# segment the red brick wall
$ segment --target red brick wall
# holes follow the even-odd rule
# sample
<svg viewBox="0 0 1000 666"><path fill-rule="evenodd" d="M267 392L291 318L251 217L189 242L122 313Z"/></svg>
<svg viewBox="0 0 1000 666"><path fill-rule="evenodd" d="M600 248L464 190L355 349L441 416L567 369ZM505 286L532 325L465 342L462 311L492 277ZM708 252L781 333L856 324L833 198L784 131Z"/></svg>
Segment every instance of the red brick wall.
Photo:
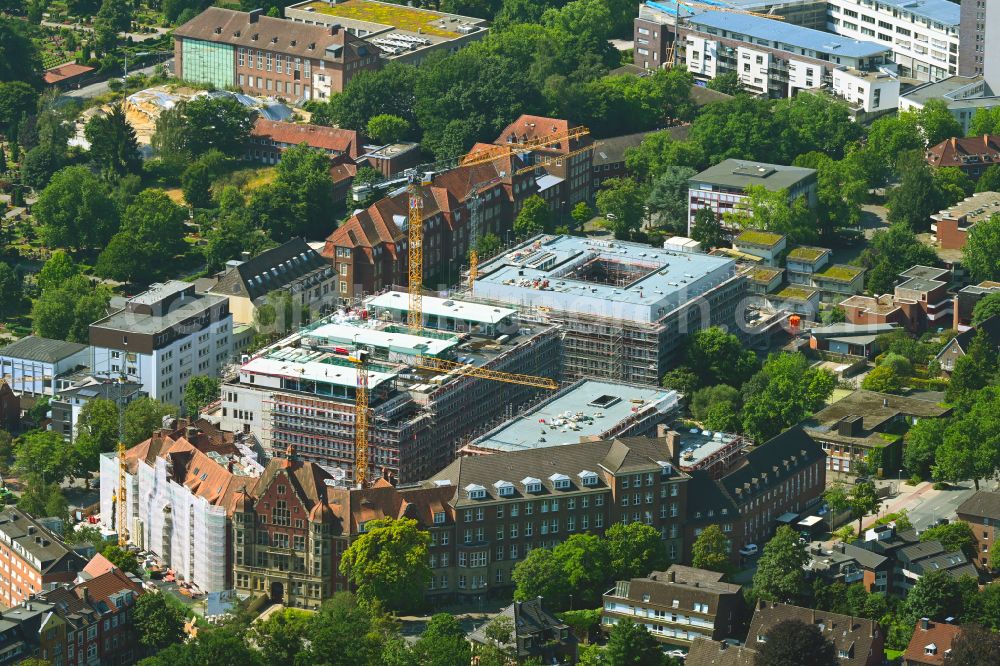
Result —
<svg viewBox="0 0 1000 666"><path fill-rule="evenodd" d="M942 249L963 249L967 239L967 234L965 230L959 230L957 220L944 220L936 222L936 238Z"/></svg>

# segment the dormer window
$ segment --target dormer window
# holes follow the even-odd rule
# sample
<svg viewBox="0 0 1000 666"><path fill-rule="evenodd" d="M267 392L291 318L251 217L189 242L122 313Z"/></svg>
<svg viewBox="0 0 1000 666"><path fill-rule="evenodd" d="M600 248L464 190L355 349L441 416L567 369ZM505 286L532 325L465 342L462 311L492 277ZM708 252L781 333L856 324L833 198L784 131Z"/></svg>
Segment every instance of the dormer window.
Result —
<svg viewBox="0 0 1000 666"><path fill-rule="evenodd" d="M515 488L513 483L505 480L499 480L493 484L498 496L505 497L513 496Z"/></svg>
<svg viewBox="0 0 1000 666"><path fill-rule="evenodd" d="M444 524L446 517L445 512L435 512L434 515L433 520L436 525Z"/></svg>
<svg viewBox="0 0 1000 666"><path fill-rule="evenodd" d="M552 483L554 488L560 490L570 489L570 480L568 476L558 473L550 475L549 479Z"/></svg>
<svg viewBox="0 0 1000 666"><path fill-rule="evenodd" d="M542 484L540 479L532 477L525 477L521 482L524 487L526 492L531 493L537 493L542 491Z"/></svg>
<svg viewBox="0 0 1000 666"><path fill-rule="evenodd" d="M660 467L661 475L663 477L670 477L673 473L673 466L671 462L665 461L657 461L657 463Z"/></svg>
<svg viewBox="0 0 1000 666"><path fill-rule="evenodd" d="M486 488L477 484L470 484L465 487L468 498L473 500L486 499Z"/></svg>
<svg viewBox="0 0 1000 666"><path fill-rule="evenodd" d="M937 648L936 644L932 643L926 646L925 645L924 655L937 655Z"/></svg>
<svg viewBox="0 0 1000 666"><path fill-rule="evenodd" d="M592 471L584 470L577 475L581 480L582 486L591 487L598 485L598 474Z"/></svg>

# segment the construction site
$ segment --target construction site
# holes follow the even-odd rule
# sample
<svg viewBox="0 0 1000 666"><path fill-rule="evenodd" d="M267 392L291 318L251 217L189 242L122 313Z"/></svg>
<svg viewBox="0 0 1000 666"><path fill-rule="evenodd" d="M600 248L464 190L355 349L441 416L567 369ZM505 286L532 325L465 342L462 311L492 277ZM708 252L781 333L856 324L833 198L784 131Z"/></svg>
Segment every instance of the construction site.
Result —
<svg viewBox="0 0 1000 666"><path fill-rule="evenodd" d="M382 477L405 483L427 478L451 462L460 446L559 386L559 331L550 325L521 323L513 309L424 296L422 302L426 327L415 329L406 324L408 301L406 293L390 292L367 300L357 308L341 310L261 350L240 366L237 376L222 383L221 428L255 435L268 455L282 455L291 448L299 459L320 464L346 485L356 482L356 423L360 408L367 418L366 478ZM366 354L364 368L355 361L360 351Z"/></svg>
<svg viewBox="0 0 1000 666"><path fill-rule="evenodd" d="M562 333L562 378L571 382L582 378L604 379L647 386L658 386L662 375L674 364L676 355L687 334L709 326L720 326L741 335L740 328L736 326L737 306L747 293L747 282L732 259L698 253L661 249L642 244L558 235L546 235L533 238L480 265L471 294L463 294L463 298L517 309L522 321L541 326L558 326Z"/></svg>
<svg viewBox="0 0 1000 666"><path fill-rule="evenodd" d="M612 382L589 380L580 380L524 411L520 416L504 423L462 448L461 454L488 454L557 446L592 440L604 440L622 437L655 436L658 426L674 418L680 410L679 394L673 390Z"/></svg>

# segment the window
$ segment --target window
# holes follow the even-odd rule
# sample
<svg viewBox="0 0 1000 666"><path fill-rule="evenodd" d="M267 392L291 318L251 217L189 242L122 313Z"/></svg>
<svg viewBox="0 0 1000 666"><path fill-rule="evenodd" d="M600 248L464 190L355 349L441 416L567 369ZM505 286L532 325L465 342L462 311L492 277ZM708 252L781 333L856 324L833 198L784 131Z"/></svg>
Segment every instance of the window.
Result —
<svg viewBox="0 0 1000 666"><path fill-rule="evenodd" d="M435 512L434 517L434 524L445 524L445 512Z"/></svg>

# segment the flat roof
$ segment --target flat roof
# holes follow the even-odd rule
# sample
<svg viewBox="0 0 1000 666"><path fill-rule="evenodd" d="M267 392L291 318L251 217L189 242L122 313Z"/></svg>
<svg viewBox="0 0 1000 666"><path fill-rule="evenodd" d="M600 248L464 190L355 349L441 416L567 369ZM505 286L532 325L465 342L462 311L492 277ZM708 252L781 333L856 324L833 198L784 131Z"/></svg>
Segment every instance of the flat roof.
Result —
<svg viewBox="0 0 1000 666"><path fill-rule="evenodd" d="M790 251L786 258L787 260L809 262L814 262L818 260L826 254L832 254L832 250L825 248L806 246L797 246Z"/></svg>
<svg viewBox="0 0 1000 666"><path fill-rule="evenodd" d="M935 221L948 220L960 220L967 227L987 219L1000 212L1000 193L987 191L976 193L956 204L931 216Z"/></svg>
<svg viewBox="0 0 1000 666"><path fill-rule="evenodd" d="M734 240L734 244L737 243L741 245L752 245L771 248L782 242L786 237L781 234L771 232L756 230L743 230Z"/></svg>
<svg viewBox="0 0 1000 666"><path fill-rule="evenodd" d="M888 6L948 26L958 27L960 21L960 5L949 0L879 0L879 4Z"/></svg>
<svg viewBox="0 0 1000 666"><path fill-rule="evenodd" d="M993 105L1000 104L1000 98L994 95L962 96L957 99L951 96L958 91L976 86L983 85L985 94L985 84L983 75L971 76L954 75L944 79L923 84L904 92L900 92L900 98L922 105L933 99L943 99L950 104L970 105L976 103Z"/></svg>
<svg viewBox="0 0 1000 666"><path fill-rule="evenodd" d="M371 0L348 0L333 3L322 0L317 0L289 6L289 8L337 17L345 19L390 26L403 32L453 40L464 35L456 29L459 19L463 24L479 25L485 23L483 19L409 6Z"/></svg>
<svg viewBox="0 0 1000 666"><path fill-rule="evenodd" d="M55 363L87 349L87 345L59 340L45 338L37 336L28 336L0 349L0 356L50 363Z"/></svg>
<svg viewBox="0 0 1000 666"><path fill-rule="evenodd" d="M323 337L335 343L369 345L375 347L415 355L438 356L455 347L459 342L458 338L453 336L443 336L413 335L396 327L378 328L372 325L355 325L344 323L325 323L308 332L309 337Z"/></svg>
<svg viewBox="0 0 1000 666"><path fill-rule="evenodd" d="M673 251L642 244L591 239L562 235L543 235L526 241L480 266L474 292L476 297L522 307L534 307L649 323L654 323L673 310L737 275L735 261L729 258L698 253Z"/></svg>
<svg viewBox="0 0 1000 666"><path fill-rule="evenodd" d="M167 313L161 316L143 313L132 312L124 308L92 324L93 327L137 333L155 334L169 329L214 306L229 301L225 295L205 294L197 294L180 307L171 307Z"/></svg>
<svg viewBox="0 0 1000 666"><path fill-rule="evenodd" d="M427 315L473 322L491 324L496 324L514 316L518 313L513 309L454 299L446 299L428 296L423 296L421 300L423 313ZM408 292L390 291L368 299L365 303L367 307L376 309L383 308L400 312L409 312L409 301Z"/></svg>
<svg viewBox="0 0 1000 666"><path fill-rule="evenodd" d="M358 387L358 372L354 364L346 361L342 364L334 364L326 361L335 358L334 354L321 355L301 349L284 348L253 358L241 366L241 371L257 374L301 380L308 380L346 387ZM394 371L388 372L369 367L368 376L368 387L373 388L385 382L394 380L398 374Z"/></svg>
<svg viewBox="0 0 1000 666"><path fill-rule="evenodd" d="M761 185L771 192L789 188L816 174L816 170L800 167L779 165L745 160L727 159L691 177L689 183L693 189L697 189L702 182L740 190L752 185ZM778 23L769 19L768 23Z"/></svg>
<svg viewBox="0 0 1000 666"><path fill-rule="evenodd" d="M695 466L741 438L735 434L690 428L692 429L678 431L680 438L680 449L679 466L685 470Z"/></svg>
<svg viewBox="0 0 1000 666"><path fill-rule="evenodd" d="M473 447L505 452L550 447L580 442L582 438L605 438L606 433L612 433L639 410L654 409L666 415L678 406L679 395L672 390L614 382L583 380L563 390L471 443Z"/></svg>

